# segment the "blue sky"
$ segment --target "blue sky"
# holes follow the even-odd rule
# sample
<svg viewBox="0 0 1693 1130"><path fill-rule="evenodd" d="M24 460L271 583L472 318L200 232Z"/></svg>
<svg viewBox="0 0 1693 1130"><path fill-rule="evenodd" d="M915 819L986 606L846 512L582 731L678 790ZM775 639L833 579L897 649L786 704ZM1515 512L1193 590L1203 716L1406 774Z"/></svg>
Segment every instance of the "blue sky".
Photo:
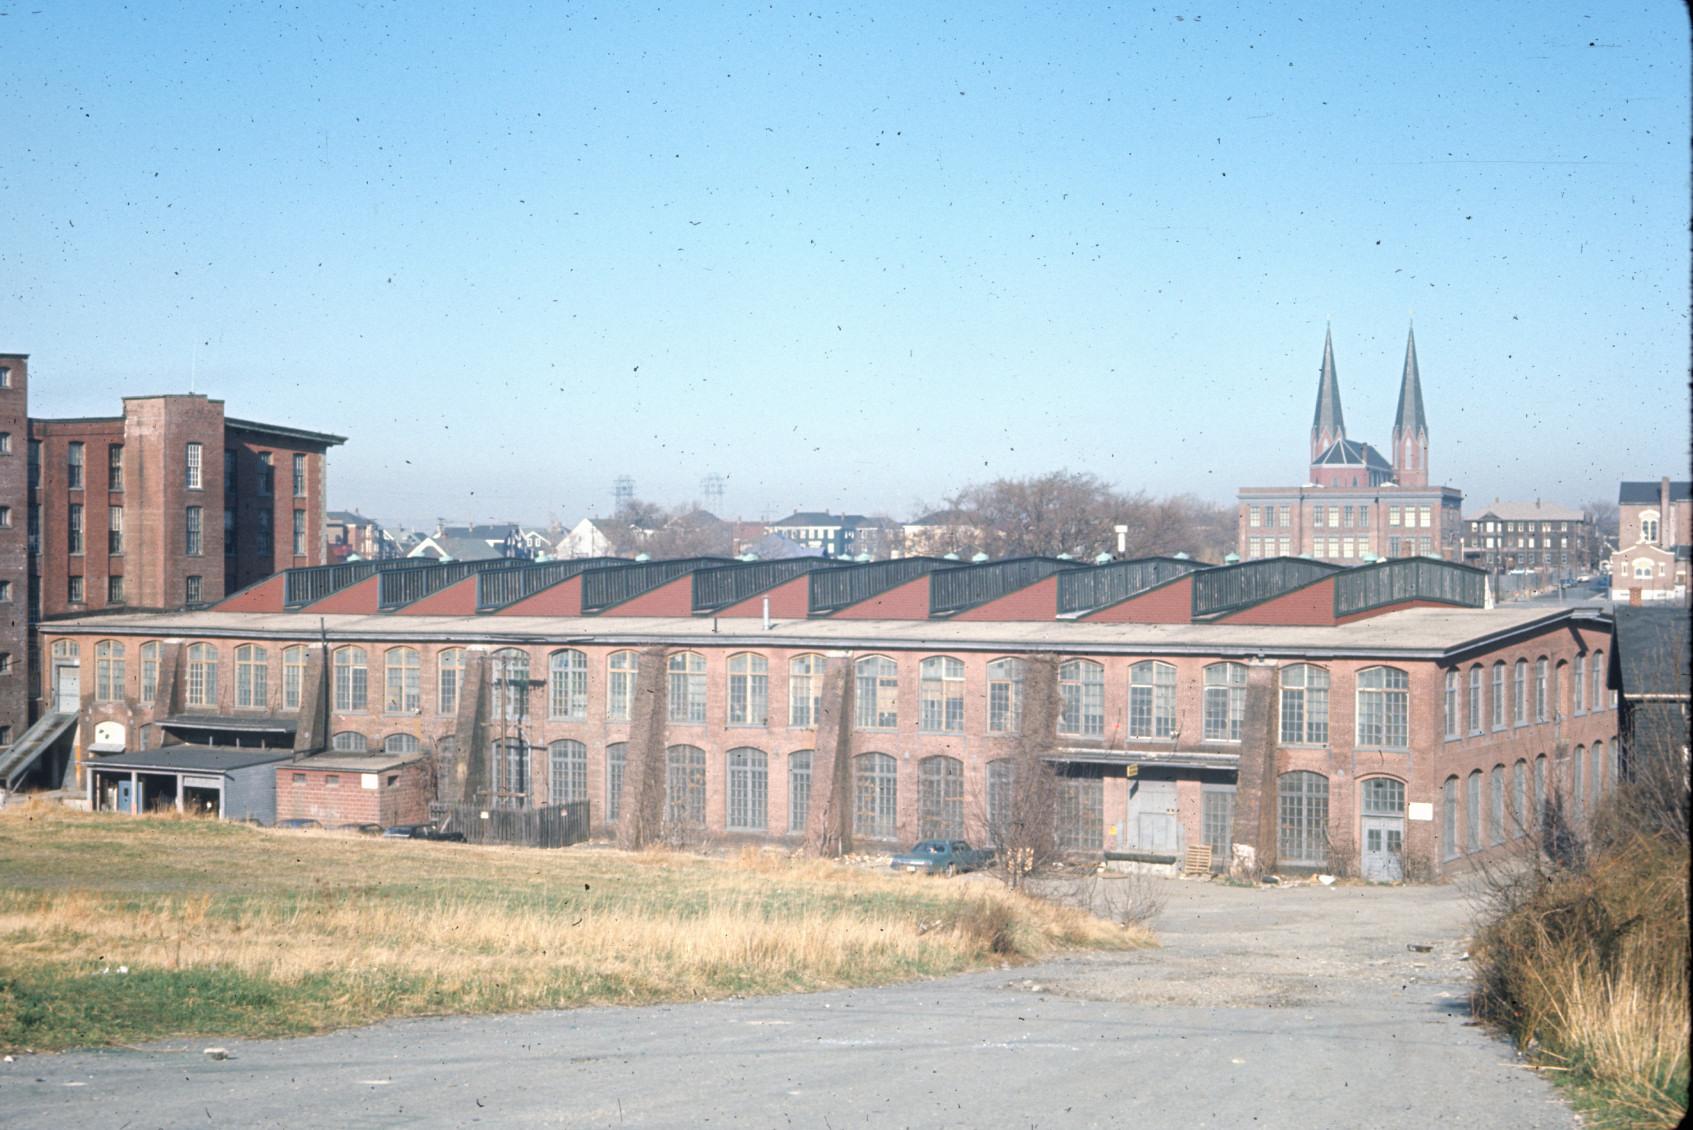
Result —
<svg viewBox="0 0 1693 1130"><path fill-rule="evenodd" d="M804 507L904 514L970 481L1070 467L1133 489L1228 500L1236 487L1301 481L1325 321L1332 321L1349 435L1387 447L1409 315L1415 315L1435 475L1471 497L1614 498L1617 480L1687 473L1689 36L1680 4L1165 7L556 5L82 5L1 0L0 349L31 353L34 414L111 414L124 394L196 389L225 399L232 414L348 434L332 457L331 502L399 524L448 518L564 520L606 511L619 473L657 502L697 499L703 474L726 476L725 511L751 518Z"/></svg>

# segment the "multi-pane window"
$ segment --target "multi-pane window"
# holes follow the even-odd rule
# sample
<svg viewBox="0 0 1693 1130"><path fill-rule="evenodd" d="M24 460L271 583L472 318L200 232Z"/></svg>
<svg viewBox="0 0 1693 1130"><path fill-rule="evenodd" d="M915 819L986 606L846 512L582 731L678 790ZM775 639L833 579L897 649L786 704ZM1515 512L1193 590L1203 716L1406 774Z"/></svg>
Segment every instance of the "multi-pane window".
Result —
<svg viewBox="0 0 1693 1130"><path fill-rule="evenodd" d="M1578 655L1575 661L1574 676L1571 682L1573 700L1572 705L1573 714L1585 714L1586 660L1585 655Z"/></svg>
<svg viewBox="0 0 1693 1130"><path fill-rule="evenodd" d="M798 834L805 832L811 790L813 751L803 750L790 754L788 760L789 792L789 833Z"/></svg>
<svg viewBox="0 0 1693 1130"><path fill-rule="evenodd" d="M1489 832L1492 844L1504 843L1505 838L1505 771L1503 765L1495 765L1489 773Z"/></svg>
<svg viewBox="0 0 1693 1130"><path fill-rule="evenodd" d="M1024 662L1018 658L1004 658L987 664L988 690L988 728L990 733L1015 733L1020 731L1023 700Z"/></svg>
<svg viewBox="0 0 1693 1130"><path fill-rule="evenodd" d="M549 790L551 804L559 805L588 800L587 762L587 748L582 742L567 739L554 741L548 746Z"/></svg>
<svg viewBox="0 0 1693 1130"><path fill-rule="evenodd" d="M1283 744L1327 744L1329 737L1329 696L1330 676L1326 669L1312 665L1298 664L1283 669L1281 673L1281 694L1280 739Z"/></svg>
<svg viewBox="0 0 1693 1130"><path fill-rule="evenodd" d="M84 553L84 506L80 504L68 504L67 509L67 552L72 555L80 555Z"/></svg>
<svg viewBox="0 0 1693 1130"><path fill-rule="evenodd" d="M1479 850L1482 845L1482 801L1481 796L1482 774L1479 769L1470 773L1466 780L1465 805L1465 851L1470 852Z"/></svg>
<svg viewBox="0 0 1693 1130"><path fill-rule="evenodd" d="M637 653L630 650L613 652L608 658L607 717L609 721L626 721L630 719L635 687L637 663Z"/></svg>
<svg viewBox="0 0 1693 1130"><path fill-rule="evenodd" d="M273 512L268 508L261 507L255 511L253 525L257 552L268 557L273 551ZM235 541L231 522L230 539L225 551L233 554ZM229 510L225 514L233 514Z"/></svg>
<svg viewBox="0 0 1693 1130"><path fill-rule="evenodd" d="M1442 859L1451 860L1459 854L1458 835L1459 820L1458 809L1458 777L1452 776L1446 779L1442 787L1442 820L1441 843Z"/></svg>
<svg viewBox="0 0 1693 1130"><path fill-rule="evenodd" d="M1470 734L1477 735L1484 732L1483 720L1484 714L1484 671L1478 663L1470 668L1468 678L1468 700L1467 705L1468 729Z"/></svg>
<svg viewBox="0 0 1693 1130"><path fill-rule="evenodd" d="M548 717L554 719L582 719L587 717L588 697L588 659L586 653L573 649L562 649L549 654Z"/></svg>
<svg viewBox="0 0 1693 1130"><path fill-rule="evenodd" d="M1060 774L1057 781L1057 837L1059 848L1066 851L1093 852L1103 849L1103 779L1096 775L1074 776Z"/></svg>
<svg viewBox="0 0 1693 1130"><path fill-rule="evenodd" d="M668 748L665 805L665 820L672 825L702 826L705 821L706 795L706 755L702 749L689 745L677 745Z"/></svg>
<svg viewBox="0 0 1693 1130"><path fill-rule="evenodd" d="M1328 779L1320 774L1302 771L1281 774L1278 783L1278 858L1280 862L1307 865L1320 865L1327 862L1329 789Z"/></svg>
<svg viewBox="0 0 1693 1130"><path fill-rule="evenodd" d="M1358 676L1356 744L1360 747L1394 749L1408 749L1408 677L1405 671L1390 667L1373 667L1361 671Z"/></svg>
<svg viewBox="0 0 1693 1130"><path fill-rule="evenodd" d="M184 468L185 472L184 484L187 489L198 490L203 488L203 445L197 442L186 443Z"/></svg>
<svg viewBox="0 0 1693 1130"><path fill-rule="evenodd" d="M1378 777L1363 781L1362 800L1362 815L1403 816L1405 812L1405 786L1403 782L1392 778Z"/></svg>
<svg viewBox="0 0 1693 1130"><path fill-rule="evenodd" d="M1547 758L1545 754L1539 754L1534 762L1534 814L1530 826L1537 830L1541 827L1546 809L1546 790Z"/></svg>
<svg viewBox="0 0 1693 1130"><path fill-rule="evenodd" d="M297 509L292 512L292 552L294 556L303 556L307 553L306 542L306 518L305 511Z"/></svg>
<svg viewBox="0 0 1693 1130"><path fill-rule="evenodd" d="M526 742L515 739L497 739L492 744L489 765L494 805L504 808L524 807L530 790L530 746Z"/></svg>
<svg viewBox="0 0 1693 1130"><path fill-rule="evenodd" d="M67 578L67 599L69 603L76 604L82 603L85 599L84 590L84 578L80 575L73 575Z"/></svg>
<svg viewBox="0 0 1693 1130"><path fill-rule="evenodd" d="M1535 719L1538 723L1548 721L1548 660L1543 657L1536 661L1534 691Z"/></svg>
<svg viewBox="0 0 1693 1130"><path fill-rule="evenodd" d="M1060 713L1057 728L1059 734L1085 736L1101 736L1104 731L1104 667L1090 660L1074 659L1062 663L1058 670L1058 681Z"/></svg>
<svg viewBox="0 0 1693 1130"><path fill-rule="evenodd" d="M67 445L67 488L71 490L83 490L85 485L84 479L85 451L83 442L73 441Z"/></svg>
<svg viewBox="0 0 1693 1130"><path fill-rule="evenodd" d="M235 655L236 690L236 706L244 708L262 708L268 706L268 650L257 645L243 645L236 648Z"/></svg>
<svg viewBox="0 0 1693 1130"><path fill-rule="evenodd" d="M114 702L122 700L125 682L125 648L121 642L108 640L98 642L95 647L96 669L96 702Z"/></svg>
<svg viewBox="0 0 1693 1130"><path fill-rule="evenodd" d="M1514 663L1513 676L1512 711L1515 726L1525 726L1528 722L1527 701L1527 664L1525 660L1519 659Z"/></svg>
<svg viewBox="0 0 1693 1130"><path fill-rule="evenodd" d="M1202 832L1204 840L1211 848L1213 860L1226 861L1232 857L1232 827L1236 789L1234 785L1207 784L1202 787Z"/></svg>
<svg viewBox="0 0 1693 1130"><path fill-rule="evenodd" d="M274 490L274 472L273 455L269 452L261 452L258 455L259 469L258 494L267 496L272 494Z"/></svg>
<svg viewBox="0 0 1693 1130"><path fill-rule="evenodd" d="M1444 733L1446 739L1451 740L1459 737L1459 679L1456 671L1447 671L1444 677L1443 709Z"/></svg>
<svg viewBox="0 0 1693 1130"><path fill-rule="evenodd" d="M161 649L161 644L155 640L142 645L140 649L141 673L139 692L139 702L144 705L151 705L156 701Z"/></svg>
<svg viewBox="0 0 1693 1130"><path fill-rule="evenodd" d="M1176 669L1172 664L1149 660L1134 664L1130 669L1129 736L1136 738L1170 738L1175 728L1175 695Z"/></svg>
<svg viewBox="0 0 1693 1130"><path fill-rule="evenodd" d="M609 823L617 822L620 816L623 781L627 758L627 743L618 742L608 745L606 751L606 815L605 820Z"/></svg>
<svg viewBox="0 0 1693 1130"><path fill-rule="evenodd" d="M333 655L334 691L334 709L341 712L362 711L368 708L368 678L367 655L363 648L348 646L337 649Z"/></svg>
<svg viewBox="0 0 1693 1130"><path fill-rule="evenodd" d="M120 444L115 444L108 447L108 488L112 491L119 491L124 489L124 461L123 457L124 447Z"/></svg>
<svg viewBox="0 0 1693 1130"><path fill-rule="evenodd" d="M418 651L410 647L394 647L384 653L384 712L413 714L421 711L421 659Z"/></svg>
<svg viewBox="0 0 1693 1130"><path fill-rule="evenodd" d="M302 454L293 454L292 459L292 492L294 497L301 498L306 497L306 456Z"/></svg>
<svg viewBox="0 0 1693 1130"><path fill-rule="evenodd" d="M226 448L223 454L223 473L224 489L226 496L234 496L236 492L236 451Z"/></svg>
<svg viewBox="0 0 1693 1130"><path fill-rule="evenodd" d="M440 714L450 716L458 712L458 690L463 667L464 653L462 649L452 648L439 652L436 657L437 675L437 709Z"/></svg>
<svg viewBox="0 0 1693 1130"><path fill-rule="evenodd" d="M1582 817L1584 808L1584 765L1587 754L1585 745L1576 745L1571 763L1570 774L1569 808L1572 818L1578 820Z"/></svg>
<svg viewBox="0 0 1693 1130"><path fill-rule="evenodd" d="M1590 750L1591 764L1590 781L1592 796L1595 803L1600 799L1607 784L1614 786L1614 777L1608 777L1603 774L1611 768L1605 758L1605 747L1603 741L1595 741Z"/></svg>
<svg viewBox="0 0 1693 1130"><path fill-rule="evenodd" d="M201 556L203 551L203 507L191 506L185 509L185 553L189 556Z"/></svg>
<svg viewBox="0 0 1693 1130"><path fill-rule="evenodd" d="M1203 671L1203 735L1205 740L1239 741L1241 737L1246 693L1247 669L1242 663L1224 662L1208 665Z"/></svg>
<svg viewBox="0 0 1693 1130"><path fill-rule="evenodd" d="M352 731L343 731L337 733L332 737L331 744L332 749L338 752L347 752L362 753L368 751L368 740L363 733ZM328 775L325 782L327 787L335 787L338 782L336 775Z"/></svg>
<svg viewBox="0 0 1693 1130"><path fill-rule="evenodd" d="M891 729L897 727L898 720L897 703L898 698L897 665L892 659L882 656L869 656L857 661L855 666L856 684L856 724L858 728L879 729Z"/></svg>
<svg viewBox="0 0 1693 1130"><path fill-rule="evenodd" d="M216 706L218 693L218 657L215 649L211 644L200 643L191 645L187 648L187 682L185 700L188 705L202 707Z"/></svg>
<svg viewBox="0 0 1693 1130"><path fill-rule="evenodd" d="M764 656L753 653L737 653L728 658L728 723L734 725L764 726L768 724L768 661Z"/></svg>
<svg viewBox="0 0 1693 1130"><path fill-rule="evenodd" d="M108 553L112 555L121 555L124 551L124 508L120 506L111 506L108 511Z"/></svg>
<svg viewBox="0 0 1693 1130"><path fill-rule="evenodd" d="M854 756L854 834L872 839L893 839L896 833L897 805L897 764L894 758L886 754L873 752Z"/></svg>
<svg viewBox="0 0 1693 1130"><path fill-rule="evenodd" d="M702 723L706 721L706 661L699 653L681 652L669 657L667 664L669 682L668 717L671 722L688 723Z"/></svg>
<svg viewBox="0 0 1693 1130"><path fill-rule="evenodd" d="M964 732L964 666L961 660L951 657L931 657L923 660L920 666L919 699L919 728L925 732Z"/></svg>
<svg viewBox="0 0 1693 1130"><path fill-rule="evenodd" d="M284 648L281 655L282 665L282 706L284 710L297 711L301 705L307 656L307 649L303 644Z"/></svg>
<svg viewBox="0 0 1693 1130"><path fill-rule="evenodd" d="M962 761L948 756L932 756L919 761L919 817L918 838L957 839L964 836L964 770Z"/></svg>
<svg viewBox="0 0 1693 1130"><path fill-rule="evenodd" d="M1512 767L1512 797L1511 810L1512 836L1521 836L1527 825L1527 762L1520 758Z"/></svg>
<svg viewBox="0 0 1693 1130"><path fill-rule="evenodd" d="M763 832L767 829L768 781L768 759L765 753L757 749L743 747L728 751L726 758L726 826L729 830Z"/></svg>
<svg viewBox="0 0 1693 1130"><path fill-rule="evenodd" d="M1493 664L1491 671L1491 726L1494 731L1503 730L1506 725L1505 700L1505 680L1506 667L1503 661L1498 661Z"/></svg>
<svg viewBox="0 0 1693 1130"><path fill-rule="evenodd" d="M393 754L410 754L419 752L421 747L418 738L412 734L402 733L395 733L385 738L382 745L383 752ZM395 783L390 779L389 784Z"/></svg>
<svg viewBox="0 0 1693 1130"><path fill-rule="evenodd" d="M1591 668L1592 681L1591 696L1591 708L1595 713L1604 710L1605 671L1604 656L1603 651L1595 651Z"/></svg>
<svg viewBox="0 0 1693 1130"><path fill-rule="evenodd" d="M815 654L804 654L791 659L789 665L789 726L803 728L812 728L819 724L823 668L823 657Z"/></svg>
<svg viewBox="0 0 1693 1130"><path fill-rule="evenodd" d="M997 847L1002 846L1010 836L1014 810L1013 793L1013 762L1008 759L996 759L987 764L987 835L990 843Z"/></svg>
<svg viewBox="0 0 1693 1130"><path fill-rule="evenodd" d="M527 651L516 648L505 648L492 653L489 658L489 676L492 692L488 697L492 718L513 722L529 716L530 658Z"/></svg>
<svg viewBox="0 0 1693 1130"><path fill-rule="evenodd" d="M107 579L107 604L112 605L123 605L126 599L123 574L110 574Z"/></svg>

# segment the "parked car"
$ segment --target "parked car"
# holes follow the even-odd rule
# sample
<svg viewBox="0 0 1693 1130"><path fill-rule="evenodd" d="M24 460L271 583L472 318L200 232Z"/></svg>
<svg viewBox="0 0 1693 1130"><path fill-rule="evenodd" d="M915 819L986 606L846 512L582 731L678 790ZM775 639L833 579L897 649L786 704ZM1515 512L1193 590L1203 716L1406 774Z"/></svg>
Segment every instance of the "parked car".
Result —
<svg viewBox="0 0 1693 1130"><path fill-rule="evenodd" d="M462 832L444 831L432 823L393 825L382 830L382 837L387 838L417 839L461 843L466 842L466 837Z"/></svg>
<svg viewBox="0 0 1693 1130"><path fill-rule="evenodd" d="M992 849L975 849L963 840L937 840L921 840L909 850L892 856L890 866L893 870L914 873L921 871L930 874L952 875L989 866L995 857Z"/></svg>
<svg viewBox="0 0 1693 1130"><path fill-rule="evenodd" d="M308 818L291 818L278 821L275 826L280 829L301 830L313 829L320 830L323 826L319 820Z"/></svg>
<svg viewBox="0 0 1693 1130"><path fill-rule="evenodd" d="M347 823L336 825L333 830L368 835L380 835L385 831L379 823Z"/></svg>

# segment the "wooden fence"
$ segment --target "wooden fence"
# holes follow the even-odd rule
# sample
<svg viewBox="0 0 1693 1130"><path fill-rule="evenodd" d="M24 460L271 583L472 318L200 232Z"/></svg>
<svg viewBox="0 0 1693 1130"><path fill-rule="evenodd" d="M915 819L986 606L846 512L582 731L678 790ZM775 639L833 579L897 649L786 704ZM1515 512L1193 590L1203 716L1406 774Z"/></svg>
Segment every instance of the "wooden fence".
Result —
<svg viewBox="0 0 1693 1130"><path fill-rule="evenodd" d="M502 844L546 848L566 847L586 839L589 831L590 801L580 801L558 805L527 808L495 808L469 804L432 803L429 810L431 819L445 832L461 832L470 844Z"/></svg>

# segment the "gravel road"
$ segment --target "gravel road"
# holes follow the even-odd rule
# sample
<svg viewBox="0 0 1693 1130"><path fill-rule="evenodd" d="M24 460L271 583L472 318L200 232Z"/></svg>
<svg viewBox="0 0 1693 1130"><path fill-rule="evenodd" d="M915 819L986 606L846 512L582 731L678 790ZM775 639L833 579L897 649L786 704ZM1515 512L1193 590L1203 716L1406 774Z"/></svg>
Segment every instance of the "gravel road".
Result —
<svg viewBox="0 0 1693 1130"><path fill-rule="evenodd" d="M1573 1128L1577 1123L1547 1082L1518 1064L1510 1048L1469 1022L1465 1000L1467 903L1455 887L1242 889L1192 881L1154 880L1161 949L1089 956L889 988L675 1006L402 1022L294 1041L199 1041L144 1049L26 1057L0 1067L0 1122L19 1127L347 1126L930 1127L1372 1127ZM224 1043L232 1058L214 1063L200 1053L207 1043Z"/></svg>

